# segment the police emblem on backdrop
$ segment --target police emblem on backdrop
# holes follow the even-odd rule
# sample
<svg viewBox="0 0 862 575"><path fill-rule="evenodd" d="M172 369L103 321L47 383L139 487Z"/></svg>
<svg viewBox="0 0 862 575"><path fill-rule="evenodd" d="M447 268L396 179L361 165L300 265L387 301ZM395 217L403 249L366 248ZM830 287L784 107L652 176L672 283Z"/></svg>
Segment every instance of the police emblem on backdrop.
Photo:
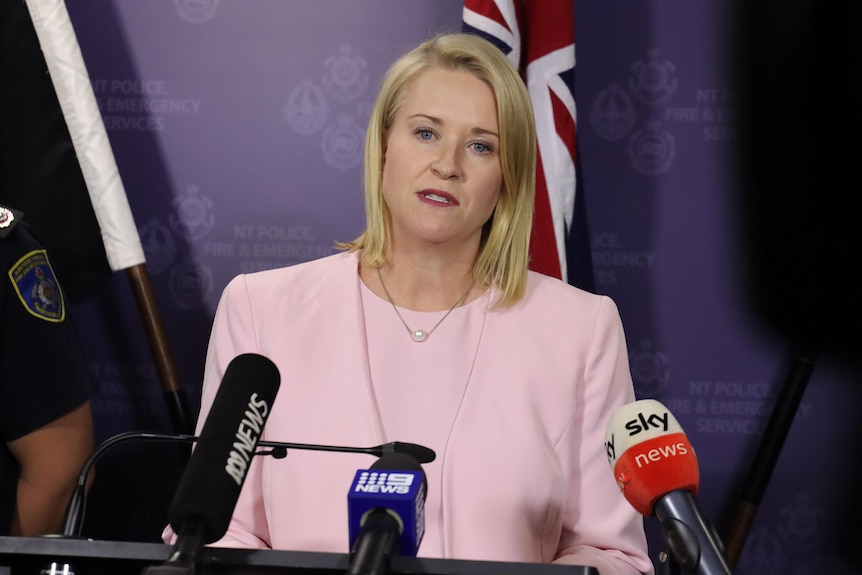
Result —
<svg viewBox="0 0 862 575"><path fill-rule="evenodd" d="M650 49L647 61L638 61L632 68L635 75L629 82L630 89L637 99L650 106L656 106L669 100L674 94L678 86L677 80L674 76L677 67L669 60L660 58L658 49Z"/></svg>
<svg viewBox="0 0 862 575"><path fill-rule="evenodd" d="M632 167L640 173L651 176L666 172L672 165L676 152L675 138L670 132L661 129L657 122L650 121L643 129L636 132L630 136L628 150Z"/></svg>
<svg viewBox="0 0 862 575"><path fill-rule="evenodd" d="M360 165L362 160L363 152L364 131L347 116L342 116L335 125L328 126L323 134L322 147L324 158L330 166L340 169L349 169Z"/></svg>
<svg viewBox="0 0 862 575"><path fill-rule="evenodd" d="M47 257L47 252L43 250L34 250L19 259L8 272L10 278L20 300L29 313L38 318L53 322L62 322L65 317L65 310L63 296Z"/></svg>
<svg viewBox="0 0 862 575"><path fill-rule="evenodd" d="M182 262L178 262L172 269L169 276L169 286L174 304L180 309L193 309L203 304L207 296L212 290L214 283L212 272L205 265L196 262L191 258L185 258Z"/></svg>
<svg viewBox="0 0 862 575"><path fill-rule="evenodd" d="M629 354L629 361L633 380L638 393L646 397L658 395L670 379L669 365L669 358L664 354L654 349L653 343L649 340L642 340L639 351L631 350Z"/></svg>
<svg viewBox="0 0 862 575"><path fill-rule="evenodd" d="M785 573L790 561L782 545L774 534L766 529L761 528L753 531L746 541L743 550L742 559L742 568L738 572L753 573Z"/></svg>
<svg viewBox="0 0 862 575"><path fill-rule="evenodd" d="M155 275L167 271L179 252L179 249L170 228L154 218L140 228L139 233L146 258L148 270Z"/></svg>
<svg viewBox="0 0 862 575"><path fill-rule="evenodd" d="M321 88L307 80L292 90L284 107L284 117L290 127L296 132L306 136L313 134L321 130L329 117L330 111L324 94Z"/></svg>
<svg viewBox="0 0 862 575"><path fill-rule="evenodd" d="M214 16L220 0L174 0L180 17L194 24L198 24L210 20Z"/></svg>
<svg viewBox="0 0 862 575"><path fill-rule="evenodd" d="M824 513L823 509L812 501L809 495L805 493L801 493L796 496L797 501L786 505L780 510L781 522L778 528L778 532L784 541L798 551L809 552L816 548L821 543L825 536Z"/></svg>
<svg viewBox="0 0 862 575"><path fill-rule="evenodd" d="M194 184L187 186L186 193L175 198L172 203L176 212L169 217L169 224L175 233L192 240L198 240L208 235L212 230L215 224L215 217L212 211L213 201L209 198L200 194L198 186Z"/></svg>
<svg viewBox="0 0 862 575"><path fill-rule="evenodd" d="M617 141L628 135L634 125L637 116L631 97L616 84L612 84L608 89L600 93L595 99L589 115L590 123L598 134L607 141Z"/></svg>
<svg viewBox="0 0 862 575"><path fill-rule="evenodd" d="M322 82L325 90L332 96L341 101L349 101L358 98L364 91L368 84L368 76L364 71L367 63L365 59L352 55L352 46L345 45L340 47L340 54L327 59L324 64L328 70L328 74L324 75Z"/></svg>

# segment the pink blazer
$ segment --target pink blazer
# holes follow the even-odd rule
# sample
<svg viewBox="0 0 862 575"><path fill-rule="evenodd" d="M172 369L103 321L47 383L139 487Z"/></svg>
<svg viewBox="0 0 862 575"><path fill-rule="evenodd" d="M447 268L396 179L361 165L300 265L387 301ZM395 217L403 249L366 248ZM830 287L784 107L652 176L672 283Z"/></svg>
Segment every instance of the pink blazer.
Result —
<svg viewBox="0 0 862 575"><path fill-rule="evenodd" d="M641 517L620 494L605 456L604 441L606 422L616 408L634 399L624 334L616 306L608 297L593 295L555 279L530 272L525 300L513 308L488 313L472 378L459 409L448 446L432 465L442 465L443 485L429 485L428 497L441 497L442 518L426 522L426 529L442 541L442 557L494 561L553 562L597 566L602 575L652 573ZM356 254L342 253L290 267L238 276L225 289L215 316L205 369L200 429L228 362L242 352L260 353L274 361L281 373L281 388L262 436L266 440L368 447L385 442L373 414L367 373ZM227 533L216 545L348 553L346 494L357 469L371 467L373 456L290 450L286 459L254 458ZM169 542L175 536L168 527L163 536Z"/></svg>

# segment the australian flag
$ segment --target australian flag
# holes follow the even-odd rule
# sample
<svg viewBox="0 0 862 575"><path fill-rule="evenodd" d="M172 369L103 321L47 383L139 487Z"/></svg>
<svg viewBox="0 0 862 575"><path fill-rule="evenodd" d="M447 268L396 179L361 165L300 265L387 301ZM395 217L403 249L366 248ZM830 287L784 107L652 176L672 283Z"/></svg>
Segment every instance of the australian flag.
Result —
<svg viewBox="0 0 862 575"><path fill-rule="evenodd" d="M520 72L528 88L535 113L538 144L538 157L536 191L536 207L531 242L531 269L563 280L589 291L595 291L583 196L576 175L576 112L573 88L575 63L574 14L573 0L465 0L463 11L463 31L480 35L498 46Z"/></svg>

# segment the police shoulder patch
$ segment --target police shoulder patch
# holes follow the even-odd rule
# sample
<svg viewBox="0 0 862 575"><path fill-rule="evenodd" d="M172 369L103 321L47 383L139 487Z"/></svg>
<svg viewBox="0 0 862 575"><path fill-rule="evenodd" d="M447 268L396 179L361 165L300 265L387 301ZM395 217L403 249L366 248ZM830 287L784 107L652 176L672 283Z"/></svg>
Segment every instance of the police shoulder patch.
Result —
<svg viewBox="0 0 862 575"><path fill-rule="evenodd" d="M59 323L65 320L65 307L62 292L53 270L49 262L46 250L41 249L31 251L18 260L9 270L8 274L20 300L28 312L36 317L47 321Z"/></svg>

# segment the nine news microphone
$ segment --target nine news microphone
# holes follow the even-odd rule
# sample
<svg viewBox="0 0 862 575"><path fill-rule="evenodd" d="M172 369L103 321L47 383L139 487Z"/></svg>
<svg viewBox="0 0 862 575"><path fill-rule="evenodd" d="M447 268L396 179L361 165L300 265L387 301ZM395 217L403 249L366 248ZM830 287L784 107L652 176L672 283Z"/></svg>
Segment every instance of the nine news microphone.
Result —
<svg viewBox="0 0 862 575"><path fill-rule="evenodd" d="M195 574L197 559L204 545L220 539L226 532L248 470L280 385L280 374L272 361L260 355L248 353L237 356L229 363L204 425L169 508L169 522L177 537L171 556L163 565L144 568L143 575L157 575L178 573Z"/></svg>
<svg viewBox="0 0 862 575"><path fill-rule="evenodd" d="M350 553L348 575L384 575L390 572L392 558L398 555L415 556L424 534L424 508L427 491L427 481L420 463L411 455L394 453L385 455L376 461L370 469L357 471L348 496L348 509Z"/></svg>
<svg viewBox="0 0 862 575"><path fill-rule="evenodd" d="M666 407L656 400L645 399L622 406L609 419L606 430L606 445L607 455L616 480L624 496L635 509L644 516L655 516L659 519L661 531L673 557L684 572L702 575L730 575L730 571L721 541L711 523L704 518L695 500L699 485L699 471L696 455L688 439L677 421Z"/></svg>

